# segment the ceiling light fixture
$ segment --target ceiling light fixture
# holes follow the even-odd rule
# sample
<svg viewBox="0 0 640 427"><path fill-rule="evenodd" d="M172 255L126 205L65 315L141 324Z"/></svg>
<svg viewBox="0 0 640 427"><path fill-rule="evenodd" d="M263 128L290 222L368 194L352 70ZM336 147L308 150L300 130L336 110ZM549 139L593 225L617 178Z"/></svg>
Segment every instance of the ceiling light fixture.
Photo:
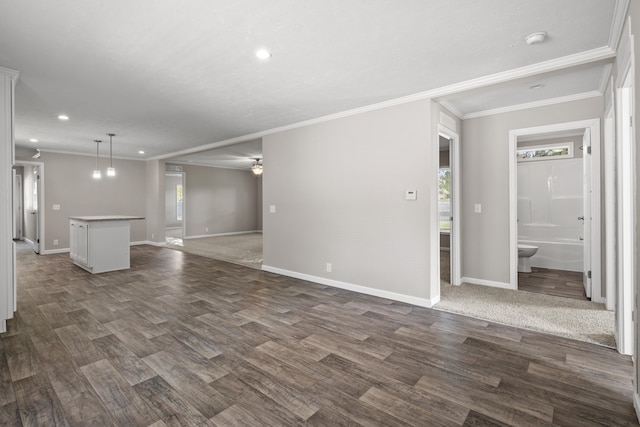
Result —
<svg viewBox="0 0 640 427"><path fill-rule="evenodd" d="M145 151L144 150L140 150L139 149L138 154L145 154Z"/></svg>
<svg viewBox="0 0 640 427"><path fill-rule="evenodd" d="M32 138L28 140L33 143L37 143L38 141L38 139Z"/></svg>
<svg viewBox="0 0 640 427"><path fill-rule="evenodd" d="M109 143L110 141L110 165L107 169L107 176L112 177L116 175L115 169L113 168L112 159L112 137L116 135L112 133L110 133L106 134L110 137Z"/></svg>
<svg viewBox="0 0 640 427"><path fill-rule="evenodd" d="M59 116L58 114L58 119L64 121L69 120L69 116L68 116L64 114L60 114Z"/></svg>
<svg viewBox="0 0 640 427"><path fill-rule="evenodd" d="M536 84L529 87L531 88L529 89L534 90L538 90L546 86L543 84Z"/></svg>
<svg viewBox="0 0 640 427"><path fill-rule="evenodd" d="M255 157L255 161L251 168L251 170L255 176L261 176L263 172L263 167L261 159Z"/></svg>
<svg viewBox="0 0 640 427"><path fill-rule="evenodd" d="M537 32L530 34L525 37L525 40L527 44L532 45L540 43L546 40L547 34L547 33L543 31L541 32Z"/></svg>
<svg viewBox="0 0 640 427"><path fill-rule="evenodd" d="M96 167L94 171L93 172L93 178L96 179L101 179L101 172L99 169L99 144L103 141L99 140L93 140L96 144Z"/></svg>
<svg viewBox="0 0 640 427"><path fill-rule="evenodd" d="M272 55L271 52L266 49L258 49L255 53L256 57L262 60L265 60L271 58Z"/></svg>

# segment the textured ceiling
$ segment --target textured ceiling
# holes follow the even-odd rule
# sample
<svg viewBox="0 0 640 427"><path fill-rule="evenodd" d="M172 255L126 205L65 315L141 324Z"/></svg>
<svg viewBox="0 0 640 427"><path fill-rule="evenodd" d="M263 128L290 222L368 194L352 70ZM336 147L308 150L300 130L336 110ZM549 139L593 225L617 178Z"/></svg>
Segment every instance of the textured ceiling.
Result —
<svg viewBox="0 0 640 427"><path fill-rule="evenodd" d="M22 72L16 90L16 144L21 148L90 153L96 148L92 141L114 131L114 156L147 158L166 155L286 125L532 65L608 46L617 0L551 0L525 1L503 0L336 0L312 1L288 0L177 0L43 1L3 0L0 15L0 66ZM511 86L499 86L448 99L462 114L598 89L605 64L599 63L573 69L571 77L561 73L544 76L546 87L535 94L526 88L533 79ZM530 46L523 41L527 33L546 30L550 36L546 43ZM253 52L261 46L273 51L269 61L256 60ZM62 112L72 117L65 123L56 118Z"/></svg>

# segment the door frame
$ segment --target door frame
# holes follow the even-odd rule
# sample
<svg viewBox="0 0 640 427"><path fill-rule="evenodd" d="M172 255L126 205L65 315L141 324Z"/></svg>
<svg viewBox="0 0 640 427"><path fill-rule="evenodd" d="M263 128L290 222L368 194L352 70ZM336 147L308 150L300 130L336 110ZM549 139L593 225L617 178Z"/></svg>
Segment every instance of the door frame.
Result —
<svg viewBox="0 0 640 427"><path fill-rule="evenodd" d="M42 254L46 253L45 248L45 211L46 213L45 204L45 171L44 162L24 161L20 160L15 162L14 166L25 166L32 167L36 166L39 167L39 174L40 178L38 198L38 219L37 223L39 239L38 246L38 252L36 253ZM23 184L23 192L26 191Z"/></svg>
<svg viewBox="0 0 640 427"><path fill-rule="evenodd" d="M21 240L23 239L24 205L23 175L18 175L15 168L12 169L13 181L13 238Z"/></svg>
<svg viewBox="0 0 640 427"><path fill-rule="evenodd" d="M605 108L604 121L604 130L603 153L604 157L605 223L605 277L606 299L605 303L606 309L611 311L615 309L616 295L616 289L615 285L617 276L616 242L617 228L616 202L617 198L616 183L617 165L616 155L617 150L616 145L616 116L613 101Z"/></svg>
<svg viewBox="0 0 640 427"><path fill-rule="evenodd" d="M517 140L520 136L581 129L590 130L591 140L591 222L591 277L592 301L599 302L604 302L601 277L601 235L600 190L600 118L546 125L527 128L509 130L509 190L510 264L510 289L517 289L518 281L518 273L517 269L518 259L517 245L518 241L517 216Z"/></svg>
<svg viewBox="0 0 640 427"><path fill-rule="evenodd" d="M460 151L460 138L458 133L440 124L438 126L438 135L449 139L450 143L450 163L449 167L451 172L451 214L453 218L451 222L450 241L450 274L451 284L457 286L461 285L460 250ZM440 271L438 262L438 283L440 283ZM437 236L441 235L440 234L438 225Z"/></svg>
<svg viewBox="0 0 640 427"><path fill-rule="evenodd" d="M630 125L629 120L634 116L634 71L631 65L622 74L622 84L616 89L617 123L616 153L617 163L616 171L617 193L617 274L616 319L616 343L619 353L630 355L634 353L635 329L633 314L636 300L635 289L636 272L635 267L635 248L636 244L635 233L635 166L635 127ZM628 140L629 144L625 145L624 129L629 131ZM625 97L628 93L628 103L625 107ZM626 107L630 110L625 115Z"/></svg>

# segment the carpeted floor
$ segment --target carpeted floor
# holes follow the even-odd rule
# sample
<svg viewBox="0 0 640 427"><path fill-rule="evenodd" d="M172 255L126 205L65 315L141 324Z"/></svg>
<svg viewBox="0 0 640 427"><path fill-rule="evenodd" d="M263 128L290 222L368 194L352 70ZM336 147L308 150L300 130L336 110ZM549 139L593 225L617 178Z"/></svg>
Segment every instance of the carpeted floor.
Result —
<svg viewBox="0 0 640 427"><path fill-rule="evenodd" d="M257 269L261 269L263 257L262 254L262 233L250 233L246 234L241 234L190 239L168 238L166 247L206 257L238 264Z"/></svg>
<svg viewBox="0 0 640 427"><path fill-rule="evenodd" d="M607 311L603 304L548 295L469 284L455 286L441 281L441 301L433 308L508 325L540 331L615 348L614 331L615 315L613 311Z"/></svg>

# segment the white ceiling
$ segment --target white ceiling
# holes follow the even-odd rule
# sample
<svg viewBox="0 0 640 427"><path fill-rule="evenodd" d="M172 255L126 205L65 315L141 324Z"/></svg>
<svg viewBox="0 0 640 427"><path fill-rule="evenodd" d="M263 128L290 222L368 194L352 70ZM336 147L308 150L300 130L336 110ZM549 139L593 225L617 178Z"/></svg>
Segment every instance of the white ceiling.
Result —
<svg viewBox="0 0 640 427"><path fill-rule="evenodd" d="M464 116L507 106L598 91L613 52L608 47L616 39L616 0L429 0L335 0L313 1L287 0L200 0L20 1L4 1L0 15L0 66L21 71L16 91L16 145L23 150L51 150L92 154L95 149L94 138L107 140L106 132L115 132L114 157L163 157L250 135L271 129L423 92L435 94ZM523 38L534 31L547 31L548 41L529 47ZM262 46L272 51L273 57L267 61L256 60L253 52ZM251 142L246 148L223 152L225 156L253 154ZM56 118L62 112L72 117L65 123ZM538 91L528 89L539 82L546 86Z"/></svg>

